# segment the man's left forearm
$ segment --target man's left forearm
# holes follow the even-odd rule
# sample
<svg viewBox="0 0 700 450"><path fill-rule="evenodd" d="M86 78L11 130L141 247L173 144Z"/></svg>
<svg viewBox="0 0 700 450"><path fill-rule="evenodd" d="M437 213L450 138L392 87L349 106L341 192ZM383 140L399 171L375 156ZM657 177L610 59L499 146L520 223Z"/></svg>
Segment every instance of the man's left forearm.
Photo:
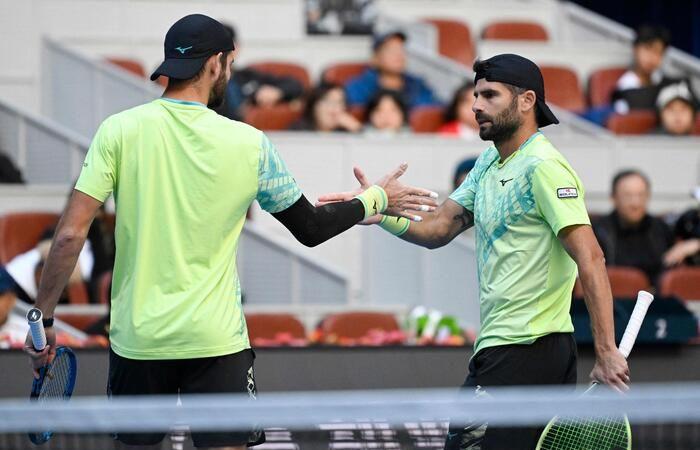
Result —
<svg viewBox="0 0 700 450"><path fill-rule="evenodd" d="M85 242L86 236L68 231L58 229L47 259L44 265L37 297L36 302L36 307L40 309L45 317L52 317L57 303L71 275L76 264L81 250Z"/></svg>

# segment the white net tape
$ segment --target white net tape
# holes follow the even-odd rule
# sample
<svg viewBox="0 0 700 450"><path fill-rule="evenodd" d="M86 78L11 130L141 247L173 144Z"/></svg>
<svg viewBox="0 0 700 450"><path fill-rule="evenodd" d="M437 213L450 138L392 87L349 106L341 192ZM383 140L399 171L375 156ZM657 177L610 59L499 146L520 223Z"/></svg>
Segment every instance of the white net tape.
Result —
<svg viewBox="0 0 700 450"><path fill-rule="evenodd" d="M93 432L165 430L183 426L204 431L246 429L252 426L297 429L311 429L323 424L364 421L396 425L425 421L487 422L491 425L528 425L545 424L555 416L595 417L624 414L635 424L654 423L700 423L700 383L690 384L636 385L629 393L622 395L600 389L596 396L581 396L563 388L514 388L488 389L489 396L475 398L471 391L437 390L348 391L283 393L266 393L253 402L246 396L231 395L191 396L181 398L179 403L175 397L138 397L107 399L103 397L76 397L68 402L31 403L25 399L0 400L0 432L8 433L47 429L59 432Z"/></svg>

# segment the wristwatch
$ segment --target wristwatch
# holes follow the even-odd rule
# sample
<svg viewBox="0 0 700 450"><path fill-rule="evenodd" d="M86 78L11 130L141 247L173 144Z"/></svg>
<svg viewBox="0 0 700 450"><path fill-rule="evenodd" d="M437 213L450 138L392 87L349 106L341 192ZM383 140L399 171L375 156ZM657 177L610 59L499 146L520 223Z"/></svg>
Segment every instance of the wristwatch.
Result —
<svg viewBox="0 0 700 450"><path fill-rule="evenodd" d="M42 319L42 323L44 328L51 327L54 325L54 318L52 317L50 318L44 318Z"/></svg>

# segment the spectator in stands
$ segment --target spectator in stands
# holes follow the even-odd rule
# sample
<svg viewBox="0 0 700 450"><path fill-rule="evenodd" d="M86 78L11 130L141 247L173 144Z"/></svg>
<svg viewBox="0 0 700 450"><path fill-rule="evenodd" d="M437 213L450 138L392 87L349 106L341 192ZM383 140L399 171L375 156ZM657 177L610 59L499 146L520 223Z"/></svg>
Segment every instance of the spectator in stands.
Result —
<svg viewBox="0 0 700 450"><path fill-rule="evenodd" d="M360 75L347 83L346 88L348 103L353 106L365 106L374 95L381 89L395 90L401 93L404 101L409 110L417 106L435 105L439 103L430 89L423 80L406 72L406 57L404 45L406 40L406 35L398 31L375 36L373 44L373 55L370 68Z"/></svg>
<svg viewBox="0 0 700 450"><path fill-rule="evenodd" d="M469 172L474 168L477 159L476 157L472 157L462 160L457 166L453 178L453 191L457 189L463 182L466 178Z"/></svg>
<svg viewBox="0 0 700 450"><path fill-rule="evenodd" d="M700 185L694 189L694 196L698 203L696 207L688 210L681 215L678 219L675 226L675 236L678 241L664 256L664 262L666 266L670 267L679 265L684 263L690 265L700 265Z"/></svg>
<svg viewBox="0 0 700 450"><path fill-rule="evenodd" d="M20 184L24 183L22 175L20 171L9 157L4 152L0 151L0 183L5 184Z"/></svg>
<svg viewBox="0 0 700 450"><path fill-rule="evenodd" d="M444 123L439 129L439 133L449 136L453 136L467 138L478 136L478 131L479 127L476 121L475 114L472 110L472 106L474 102L474 83L469 81L457 89L450 104L445 112Z"/></svg>
<svg viewBox="0 0 700 450"><path fill-rule="evenodd" d="M650 182L644 174L635 170L625 170L615 175L612 184L612 199L614 206L612 213L594 222L593 226L595 234L604 253L607 266L632 266L644 271L652 283L656 282L663 268L663 256L673 243L673 234L664 221L648 214L647 210L650 197Z"/></svg>
<svg viewBox="0 0 700 450"><path fill-rule="evenodd" d="M292 125L291 129L302 131L315 131L330 132L334 131L345 132L355 132L361 130L363 124L348 112L344 89L342 86L334 84L322 84L311 92L307 99L303 117L300 121Z"/></svg>
<svg viewBox="0 0 700 450"><path fill-rule="evenodd" d="M666 85L659 92L656 103L659 120L659 128L657 133L678 136L685 135L689 135L693 132L697 108L697 99L691 89L688 81L684 80L676 83Z"/></svg>
<svg viewBox="0 0 700 450"><path fill-rule="evenodd" d="M407 125L407 110L400 93L396 91L388 90L380 90L370 101L367 107L367 113L368 123L365 131L369 133L392 135L400 133L409 132Z"/></svg>
<svg viewBox="0 0 700 450"><path fill-rule="evenodd" d="M633 109L654 109L658 88L665 80L660 68L667 48L670 42L670 34L668 30L662 27L645 25L638 28L633 45L634 62L632 67L618 80L613 97L615 113L626 114Z"/></svg>
<svg viewBox="0 0 700 450"><path fill-rule="evenodd" d="M302 84L293 77L281 77L265 73L249 68L235 70L228 84L224 101L216 110L220 114L234 120L242 120L242 109L246 106L271 106L282 103L288 103L301 99L304 90ZM224 25L230 33L235 44L235 56L240 52L240 44L235 29L229 25Z"/></svg>
<svg viewBox="0 0 700 450"><path fill-rule="evenodd" d="M0 349L19 348L23 347L28 328L26 320L22 317L12 313L16 300L12 287L7 281L7 279L0 279Z"/></svg>

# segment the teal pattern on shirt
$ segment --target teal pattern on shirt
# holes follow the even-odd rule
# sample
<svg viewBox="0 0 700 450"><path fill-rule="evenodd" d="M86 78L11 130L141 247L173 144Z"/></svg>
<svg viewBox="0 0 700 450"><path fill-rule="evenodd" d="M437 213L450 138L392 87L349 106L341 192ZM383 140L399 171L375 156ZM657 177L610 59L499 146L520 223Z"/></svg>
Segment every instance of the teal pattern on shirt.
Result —
<svg viewBox="0 0 700 450"><path fill-rule="evenodd" d="M286 165L279 155L276 149L267 136L263 134L261 146L261 150L258 173L258 187L257 200L262 209L270 213L276 213L285 210L295 203L302 195L301 191Z"/></svg>
<svg viewBox="0 0 700 450"><path fill-rule="evenodd" d="M474 167L460 187L451 194L449 198L455 201L469 210L476 213L478 204L478 218L475 214L475 227L478 255L478 267L483 267L493 249L494 242L501 238L512 224L516 223L535 206L535 200L531 188L532 175L540 158L530 156L513 161L513 168L522 175L513 180L506 192L506 196L494 197L494 190L478 189L484 175L497 167L500 156L496 148L491 145L477 160ZM520 149L526 146L541 133L537 132L522 144Z"/></svg>

